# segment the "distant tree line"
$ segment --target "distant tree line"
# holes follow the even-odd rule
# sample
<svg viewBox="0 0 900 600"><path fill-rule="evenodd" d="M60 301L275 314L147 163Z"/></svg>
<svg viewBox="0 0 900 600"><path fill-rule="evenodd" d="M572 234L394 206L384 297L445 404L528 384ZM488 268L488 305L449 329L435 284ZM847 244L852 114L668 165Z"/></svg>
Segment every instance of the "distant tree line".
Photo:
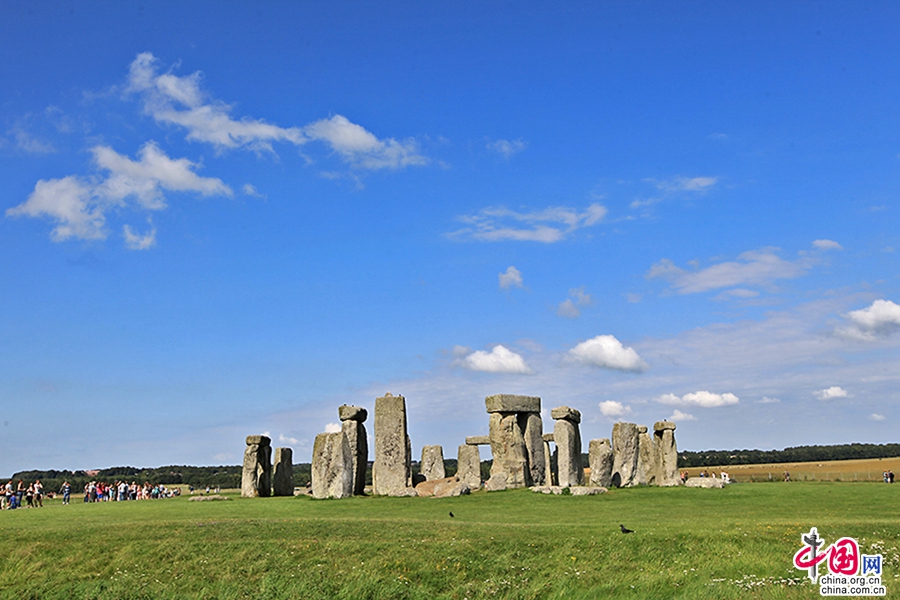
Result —
<svg viewBox="0 0 900 600"><path fill-rule="evenodd" d="M805 462L860 459L900 457L900 444L868 444L854 443L838 445L821 445L790 447L780 450L731 450L683 451L679 452L678 467L694 467L774 463Z"/></svg>

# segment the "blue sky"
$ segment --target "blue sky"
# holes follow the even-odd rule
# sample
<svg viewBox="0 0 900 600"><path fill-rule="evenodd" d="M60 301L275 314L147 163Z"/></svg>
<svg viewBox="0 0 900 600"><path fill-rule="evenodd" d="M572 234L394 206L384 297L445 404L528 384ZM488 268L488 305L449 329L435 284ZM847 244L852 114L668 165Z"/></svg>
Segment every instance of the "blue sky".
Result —
<svg viewBox="0 0 900 600"><path fill-rule="evenodd" d="M565 403L583 412L582 438L608 437L614 421L677 420L679 447L693 449L896 441L900 376L899 248L900 133L900 9L891 3L610 3L591 5L492 7L477 3L274 3L8 4L0 5L0 254L0 436L0 470L239 463L246 434L266 432L306 462L315 435L334 425L342 402L368 407L386 391L407 396L413 450L438 442L451 457L465 436L488 432L483 397L499 392L540 395L546 410Z"/></svg>

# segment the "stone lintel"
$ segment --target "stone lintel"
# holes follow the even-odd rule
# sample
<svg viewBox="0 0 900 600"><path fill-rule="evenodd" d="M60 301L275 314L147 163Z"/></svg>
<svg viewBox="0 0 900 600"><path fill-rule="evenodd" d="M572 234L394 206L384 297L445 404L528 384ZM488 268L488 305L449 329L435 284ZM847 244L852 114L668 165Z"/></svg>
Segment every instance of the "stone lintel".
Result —
<svg viewBox="0 0 900 600"><path fill-rule="evenodd" d="M367 411L365 408L351 405L341 405L339 408L339 419L342 421L347 421L352 420L360 422L364 422L367 417Z"/></svg>
<svg viewBox="0 0 900 600"><path fill-rule="evenodd" d="M552 433L544 433L542 437L544 442L554 442L554 434Z"/></svg>
<svg viewBox="0 0 900 600"><path fill-rule="evenodd" d="M482 445L490 445L490 436L466 436L466 444L475 446Z"/></svg>
<svg viewBox="0 0 900 600"><path fill-rule="evenodd" d="M654 430L655 432L667 430L676 430L676 423L669 421L661 421L654 424Z"/></svg>
<svg viewBox="0 0 900 600"><path fill-rule="evenodd" d="M567 406L561 406L551 409L551 416L553 420L566 420L576 424L580 423L581 417L580 411L571 408Z"/></svg>
<svg viewBox="0 0 900 600"><path fill-rule="evenodd" d="M540 413L541 397L506 394L497 394L485 398L486 412L491 413L512 413L533 412Z"/></svg>
<svg viewBox="0 0 900 600"><path fill-rule="evenodd" d="M270 446L272 440L268 437L263 435L249 435L246 439L246 445L253 445Z"/></svg>

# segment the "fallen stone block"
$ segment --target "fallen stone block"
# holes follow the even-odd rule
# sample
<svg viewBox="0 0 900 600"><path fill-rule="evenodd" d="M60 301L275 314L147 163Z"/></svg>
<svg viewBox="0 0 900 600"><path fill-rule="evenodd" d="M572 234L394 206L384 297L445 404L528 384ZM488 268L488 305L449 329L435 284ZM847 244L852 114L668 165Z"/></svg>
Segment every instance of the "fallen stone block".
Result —
<svg viewBox="0 0 900 600"><path fill-rule="evenodd" d="M400 488L392 490L387 495L391 497L415 497L419 495L414 488Z"/></svg>
<svg viewBox="0 0 900 600"><path fill-rule="evenodd" d="M724 488L724 481L721 479L709 477L691 477L685 483L685 487L696 488L703 488L720 489Z"/></svg>
<svg viewBox="0 0 900 600"><path fill-rule="evenodd" d="M595 495L602 494L608 492L607 488L599 486L575 486L569 488L571 495L576 496L591 495Z"/></svg>

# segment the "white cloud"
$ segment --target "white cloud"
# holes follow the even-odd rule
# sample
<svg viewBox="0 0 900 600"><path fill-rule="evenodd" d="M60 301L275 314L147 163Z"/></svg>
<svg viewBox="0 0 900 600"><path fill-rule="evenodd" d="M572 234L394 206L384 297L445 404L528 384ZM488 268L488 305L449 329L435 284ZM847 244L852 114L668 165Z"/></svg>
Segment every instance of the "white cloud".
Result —
<svg viewBox="0 0 900 600"><path fill-rule="evenodd" d="M520 270L513 266L509 266L505 272L498 274L499 287L502 289L508 289L512 287L523 288L523 281Z"/></svg>
<svg viewBox="0 0 900 600"><path fill-rule="evenodd" d="M493 142L488 142L486 147L490 150L495 151L502 155L505 159L509 159L512 155L522 151L527 147L528 143L520 139L516 140L505 140L501 139Z"/></svg>
<svg viewBox="0 0 900 600"><path fill-rule="evenodd" d="M211 144L218 150L245 148L256 151L273 151L272 143L285 142L300 146L312 141L324 142L347 163L358 168L369 169L396 168L427 163L427 159L419 153L415 140L380 139L370 132L341 115L319 120L302 127L282 127L247 117L237 120L231 117L232 106L209 98L200 86L201 72L179 77L169 72L158 75L156 67L157 59L150 53L142 53L131 63L126 93L140 93L144 103L144 111L159 123L178 126L187 130L187 139Z"/></svg>
<svg viewBox="0 0 900 600"><path fill-rule="evenodd" d="M39 140L35 137L21 125L18 125L9 130L8 134L14 138L17 149L29 154L47 154L56 152L56 148L51 143Z"/></svg>
<svg viewBox="0 0 900 600"><path fill-rule="evenodd" d="M602 415L609 417L622 417L632 412L631 408L617 401L604 401L599 403L599 407Z"/></svg>
<svg viewBox="0 0 900 600"><path fill-rule="evenodd" d="M687 406L695 406L705 408L717 407L738 404L740 399L735 395L731 393L718 394L707 391L697 391L699 392L689 393L680 397L674 394L669 393L658 397L656 401L663 404Z"/></svg>
<svg viewBox="0 0 900 600"><path fill-rule="evenodd" d="M278 438L280 443L288 443L296 445L301 443L301 440L291 437L285 436L282 432Z"/></svg>
<svg viewBox="0 0 900 600"><path fill-rule="evenodd" d="M57 223L50 237L56 242L72 238L88 240L106 238L106 213L113 208L127 205L126 200L134 198L139 209L160 210L166 207L163 191L196 192L202 195L232 195L232 190L219 179L199 177L193 170L197 165L186 159L170 159L151 141L139 150L139 160L135 161L103 145L91 149L95 165L109 174L104 178L85 178L70 176L60 179L42 180L37 183L33 192L25 202L6 211L8 217L26 216L35 217L47 217ZM125 233L126 243L137 243L137 237L131 237Z"/></svg>
<svg viewBox="0 0 900 600"><path fill-rule="evenodd" d="M866 341L872 341L879 337L887 336L900 328L900 305L888 300L880 299L874 301L870 306L860 310L852 311L843 316L850 324L843 326L839 326L836 330L839 334L849 337Z"/></svg>
<svg viewBox="0 0 900 600"><path fill-rule="evenodd" d="M585 291L584 286L577 288L573 288L569 290L569 294L570 298L565 300L558 305L557 311L557 315L567 318L573 319L578 317L581 313L580 306L587 306L592 304L592 298L590 294Z"/></svg>
<svg viewBox="0 0 900 600"><path fill-rule="evenodd" d="M600 335L577 345L568 351L567 356L570 360L597 367L625 371L640 372L650 368L632 347L624 347L622 343L612 335Z"/></svg>
<svg viewBox="0 0 900 600"><path fill-rule="evenodd" d="M835 241L824 239L820 239L818 240L814 240L812 244L816 248L820 250L843 250L842 245Z"/></svg>
<svg viewBox="0 0 900 600"><path fill-rule="evenodd" d="M831 386L831 387L814 392L815 397L821 400L829 400L839 398L845 398L849 397L849 392L838 386Z"/></svg>
<svg viewBox="0 0 900 600"><path fill-rule="evenodd" d="M127 248L134 250L146 250L152 248L156 243L156 237L157 229L154 227L151 228L150 232L144 235L140 235L133 232L130 226L126 224L123 227L123 235Z"/></svg>
<svg viewBox="0 0 900 600"><path fill-rule="evenodd" d="M327 423L323 432L328 433L337 433L342 431L342 425L339 423Z"/></svg>
<svg viewBox="0 0 900 600"><path fill-rule="evenodd" d="M247 183L242 186L241 190L244 195L260 198L264 197L257 189L253 184Z"/></svg>
<svg viewBox="0 0 900 600"><path fill-rule="evenodd" d="M874 413L870 415L869 419L875 421L879 422L887 420L885 416L877 413Z"/></svg>
<svg viewBox="0 0 900 600"><path fill-rule="evenodd" d="M764 396L759 400L757 401L758 403L763 404L767 404L780 403L781 401L779 398Z"/></svg>
<svg viewBox="0 0 900 600"><path fill-rule="evenodd" d="M718 177L695 177L691 178L685 177L676 177L670 180L654 182L659 189L667 191L682 191L703 192L712 188L718 181Z"/></svg>
<svg viewBox="0 0 900 600"><path fill-rule="evenodd" d="M495 373L526 374L534 374L533 370L529 367L521 356L501 345L496 345L490 352L484 351L476 351L454 362L459 365L470 370Z"/></svg>
<svg viewBox="0 0 900 600"><path fill-rule="evenodd" d="M594 202L582 212L566 207L550 207L543 210L525 213L513 211L502 207L488 207L473 215L459 217L460 221L470 226L448 234L453 237L466 237L481 241L536 241L544 243L552 243L562 241L570 234L582 228L592 226L601 221L608 212L606 208Z"/></svg>
<svg viewBox="0 0 900 600"><path fill-rule="evenodd" d="M780 279L789 279L801 276L811 267L811 263L804 259L793 262L781 259L774 248L764 248L759 250L745 252L738 256L738 261L730 261L717 264L698 271L688 271L678 267L670 260L664 259L653 265L645 277L649 279L662 278L669 281L677 292L681 294L697 293L721 288L741 286L767 286ZM746 289L737 295L746 297Z"/></svg>
<svg viewBox="0 0 900 600"><path fill-rule="evenodd" d="M676 408L673 413L667 420L676 422L687 421L692 421L697 420L695 416L681 411Z"/></svg>

